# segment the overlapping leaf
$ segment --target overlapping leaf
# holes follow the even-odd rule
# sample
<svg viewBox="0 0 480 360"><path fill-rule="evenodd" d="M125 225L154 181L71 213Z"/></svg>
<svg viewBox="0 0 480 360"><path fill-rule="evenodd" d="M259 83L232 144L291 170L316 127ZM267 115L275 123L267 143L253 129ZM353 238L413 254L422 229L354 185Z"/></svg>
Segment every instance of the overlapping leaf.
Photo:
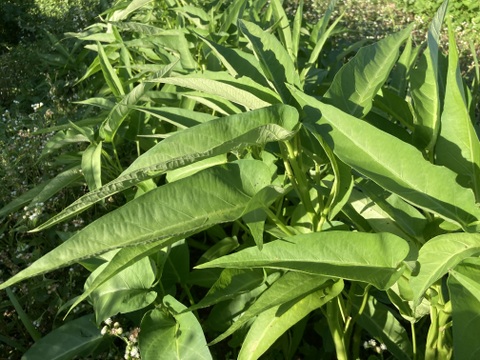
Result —
<svg viewBox="0 0 480 360"><path fill-rule="evenodd" d="M140 157L116 179L97 190L85 195L66 208L60 213L36 229L39 230L43 229L81 212L93 204L107 197L124 190L147 179L160 175L166 171L171 170L211 157L250 145L262 145L268 142L284 140L292 136L298 123L298 113L294 108L284 105L276 105L270 107L214 120L174 134L161 142Z"/></svg>
<svg viewBox="0 0 480 360"><path fill-rule="evenodd" d="M25 269L0 285L2 289L30 277L54 270L72 263L113 249L159 241L158 245L167 246L179 239L219 223L233 221L242 216L251 198L259 191L270 184L271 178L270 169L261 161L243 160L203 171L192 176L150 191L147 196L142 196L133 200L116 210L95 221Z"/></svg>
<svg viewBox="0 0 480 360"><path fill-rule="evenodd" d="M392 234L384 233L373 234L365 233L353 233L345 231L329 231L331 232L312 233L293 236L278 240L265 244L262 251L256 248L249 248L234 254L228 255L197 267L200 268L216 267L229 268L243 268L260 267L298 271L360 281L370 283L380 289L385 289L392 285L401 274L400 268L409 251L409 247L406 241Z"/></svg>
<svg viewBox="0 0 480 360"><path fill-rule="evenodd" d="M480 211L475 205L475 201L472 191L458 185L455 173L443 167L433 165L424 159L421 153L414 147L378 129L367 123L349 115L330 105L324 104L317 100L298 91L294 91L295 97L303 105L307 118L308 126L312 132L318 132L332 148L335 154L344 162L382 187L398 195L409 202L424 209L435 213L467 229L480 218Z"/></svg>

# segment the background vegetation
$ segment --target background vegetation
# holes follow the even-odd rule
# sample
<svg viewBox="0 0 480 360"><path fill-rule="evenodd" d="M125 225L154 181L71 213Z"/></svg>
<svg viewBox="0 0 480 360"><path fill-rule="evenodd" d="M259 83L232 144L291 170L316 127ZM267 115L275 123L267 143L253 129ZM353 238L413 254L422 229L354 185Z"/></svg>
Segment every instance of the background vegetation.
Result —
<svg viewBox="0 0 480 360"><path fill-rule="evenodd" d="M67 172L89 145L78 138L89 134L76 134L76 138L56 127L102 115L102 109L79 105L78 101L105 94L100 85L105 80L99 72L78 83L96 57L95 53L85 50L79 37L65 36L67 32L80 32L88 25L99 21L97 15L110 8L112 3L85 0L57 1L2 1L0 37L0 67L4 76L0 79L0 108L3 116L0 125L1 160L0 177L4 186L0 190L0 205L6 205L37 185L60 174L64 174L62 190L42 202L25 204L16 211L2 213L0 258L2 265L0 276L5 280L34 262L94 219L121 206L136 194L127 194L126 199L115 197L107 199L103 206L96 206L59 227L33 235L25 233L57 214L69 204L89 190L93 184L80 177ZM74 265L44 276L41 282L35 279L26 281L15 287L8 293L2 291L0 297L1 321L0 350L11 359L18 358L38 339L63 323L64 311L82 291L84 282L89 273L83 266ZM420 44L424 39L428 25L441 2L419 1L412 2L359 1L350 0L338 5L332 15L333 20L345 10L345 15L325 46L334 54L356 44L365 45L403 28L413 21L416 25L414 40ZM462 55L462 70L465 79L474 79L475 73L471 51L478 48L479 2L465 0L454 4L451 9ZM136 340L135 318L121 318L122 325L130 332L117 331L120 325L105 323L105 330L112 334L111 344L103 344L102 356L123 357L126 347L134 345ZM115 178L133 159L132 154L138 150L133 144L128 143L119 148L122 164L117 165L114 158L102 173L104 183ZM321 19L327 10L327 3L307 2L304 17L312 24ZM75 318L91 312L91 305L84 303L73 310ZM365 354L383 353L379 343L373 342L365 347ZM285 9L293 18L297 2L285 2ZM217 354L227 353L231 349L217 345ZM221 230L214 228L209 235L213 238L222 239L216 232ZM303 354L314 353L305 341ZM140 146L149 147L153 143L146 138ZM155 14L161 21L170 22L163 15ZM194 238L193 242L201 247L201 238ZM106 148L112 155L116 149ZM59 152L52 144L61 148ZM179 259L183 256L179 248Z"/></svg>

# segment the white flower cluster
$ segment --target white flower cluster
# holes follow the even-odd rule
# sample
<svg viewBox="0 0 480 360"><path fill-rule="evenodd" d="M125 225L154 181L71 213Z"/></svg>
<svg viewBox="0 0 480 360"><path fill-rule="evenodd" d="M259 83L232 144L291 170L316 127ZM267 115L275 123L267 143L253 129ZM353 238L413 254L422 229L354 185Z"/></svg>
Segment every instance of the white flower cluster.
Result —
<svg viewBox="0 0 480 360"><path fill-rule="evenodd" d="M37 111L44 105L43 102L39 102L39 103L32 104L31 106L35 113Z"/></svg>
<svg viewBox="0 0 480 360"><path fill-rule="evenodd" d="M126 344L125 352L124 357L125 360L132 360L141 359L138 344L138 335L140 331L138 327L133 329L131 332L124 333L122 328L118 322L114 322L110 317L104 321L104 325L105 324L101 330L101 335L107 335L105 334L116 336L122 339Z"/></svg>
<svg viewBox="0 0 480 360"><path fill-rule="evenodd" d="M33 221L39 217L45 209L44 203L42 202L38 202L40 203L36 203L33 207L24 207L25 214L23 215L23 219L27 219L28 217L28 220Z"/></svg>
<svg viewBox="0 0 480 360"><path fill-rule="evenodd" d="M387 348L385 344L381 343L376 343L378 342L374 339L369 339L371 340L365 341L363 345L365 349L373 349L376 353L380 354L385 351L387 350Z"/></svg>

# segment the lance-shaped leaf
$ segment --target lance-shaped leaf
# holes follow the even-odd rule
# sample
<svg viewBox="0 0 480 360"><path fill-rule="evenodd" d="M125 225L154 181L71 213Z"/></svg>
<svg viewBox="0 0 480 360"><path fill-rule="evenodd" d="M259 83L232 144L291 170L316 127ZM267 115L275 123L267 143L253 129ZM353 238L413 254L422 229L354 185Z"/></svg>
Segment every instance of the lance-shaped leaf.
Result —
<svg viewBox="0 0 480 360"><path fill-rule="evenodd" d="M119 97L125 94L122 83L119 78L115 70L112 66L105 50L103 46L97 41L97 48L100 65L102 71L106 82L112 93L115 97ZM111 48L109 51L112 52Z"/></svg>
<svg viewBox="0 0 480 360"><path fill-rule="evenodd" d="M329 293L328 289L336 282L332 279L319 275L294 272L288 272L277 280L264 292L256 300L226 331L210 343L214 344L226 338L242 327L257 316L274 307L288 304L293 301L298 300L321 288L324 292L323 297Z"/></svg>
<svg viewBox="0 0 480 360"><path fill-rule="evenodd" d="M116 133L120 127L132 110L132 106L137 104L137 103L144 95L147 92L153 88L156 84L149 82L142 82L135 87L116 104L110 112L102 124L99 130L100 136L108 142L112 141ZM155 74L158 77L166 74L174 67L176 63L172 63L162 71Z"/></svg>
<svg viewBox="0 0 480 360"><path fill-rule="evenodd" d="M255 320L250 328L244 341L238 357L239 360L244 360L257 359L269 349L281 335L282 335L290 328L311 312L321 307L329 301L336 297L343 289L343 281L337 281L327 288L323 288L291 302L278 305L260 314Z"/></svg>
<svg viewBox="0 0 480 360"><path fill-rule="evenodd" d="M179 239L220 223L234 221L242 216L251 198L259 191L270 184L271 178L270 169L262 161L242 160L237 162L207 169L192 176L160 187L149 192L147 196L141 196L95 221L25 269L0 285L0 290L27 278L42 274L113 249L144 244L150 242L164 240L157 245L169 246Z"/></svg>
<svg viewBox="0 0 480 360"><path fill-rule="evenodd" d="M286 105L274 105L274 106L210 121L173 134L142 155L116 179L97 190L89 193L77 200L57 215L38 227L35 231L42 230L81 212L93 204L105 198L167 171L182 167L192 163L250 145L262 145L268 142L285 140L292 136L298 123L298 113L294 108Z"/></svg>
<svg viewBox="0 0 480 360"><path fill-rule="evenodd" d="M152 303L157 298L157 293L151 289L152 286L155 281L155 270L152 265L149 258L144 257L116 274L96 288L90 295L90 299L94 309L97 326L104 320L120 313L129 313L146 307ZM85 284L87 289L94 280L109 265L106 263L101 265L90 275Z"/></svg>
<svg viewBox="0 0 480 360"><path fill-rule="evenodd" d="M254 95L250 92L242 89L236 86L207 78L201 78L185 76L186 77L175 77L163 78L152 80L161 83L165 83L201 91L206 93L220 96L234 103L239 104L250 110L257 109L269 106L271 104Z"/></svg>
<svg viewBox="0 0 480 360"><path fill-rule="evenodd" d="M480 277L480 259L476 258L472 258L466 260L454 269L450 271L448 282L448 286L452 303L452 317L454 326L453 337L453 346L455 358L459 359L472 360L477 359L480 355L480 346L477 340L480 332L480 286L478 280Z"/></svg>
<svg viewBox="0 0 480 360"><path fill-rule="evenodd" d="M440 81L441 73L439 62L439 41L440 33L448 2L448 0L446 0L438 10L429 28L428 35L428 45L427 49L420 59L417 65L413 70L411 74L411 95L414 106L414 138L419 147L431 152L435 145L440 127L441 87Z"/></svg>
<svg viewBox="0 0 480 360"><path fill-rule="evenodd" d="M261 251L256 248L249 248L234 254L228 255L197 267L200 268L218 267L227 268L240 268L263 267L277 269L291 270L342 278L370 283L380 289L386 289L393 284L401 274L400 268L409 251L409 247L406 241L392 234L384 233L371 234L367 233L355 233L340 231L330 231L297 235L265 244Z"/></svg>
<svg viewBox="0 0 480 360"><path fill-rule="evenodd" d="M255 81L258 84L264 86L269 86L259 66L259 63L255 56L249 53L244 52L238 49L225 47L203 37L199 36L201 40L205 42L210 47L212 51L225 67L229 74L237 78L243 76L248 77Z"/></svg>
<svg viewBox="0 0 480 360"><path fill-rule="evenodd" d="M285 84L286 83L300 87L300 80L295 68L294 64L287 51L275 36L265 31L258 26L248 21L239 20L238 24L239 28L246 37L252 46L254 52L260 63L263 72L269 81L271 81L275 90L279 93L284 103L289 103L291 96Z"/></svg>
<svg viewBox="0 0 480 360"><path fill-rule="evenodd" d="M396 359L401 359L408 360L412 358L412 345L409 339L409 335L405 329L389 307L378 301L373 296L369 296L365 309L358 319L358 324L366 330L368 331L369 335L379 339L387 346L388 351L394 355ZM354 302L353 306L357 311L360 307L358 302Z"/></svg>
<svg viewBox="0 0 480 360"><path fill-rule="evenodd" d="M97 144L92 143L85 150L82 156L82 161L81 165L84 176L88 186L90 190L94 190L101 187L102 183L101 176L101 163L102 141Z"/></svg>
<svg viewBox="0 0 480 360"><path fill-rule="evenodd" d="M468 257L480 254L480 234L470 233L452 233L440 235L428 241L419 251L418 264L418 270L410 280L410 284L414 294L414 298L417 302L423 295L426 290L434 283L443 276L451 269Z"/></svg>
<svg viewBox="0 0 480 360"><path fill-rule="evenodd" d="M449 54L447 80L445 94L444 108L441 117L441 125L440 134L435 149L436 159L437 163L447 167L459 174L459 182L473 189L476 197L476 201L480 202L480 144L470 116L463 88L463 84L458 63L458 54L453 32L453 30L450 25L449 36Z"/></svg>
<svg viewBox="0 0 480 360"><path fill-rule="evenodd" d="M161 358L180 360L208 360L212 359L201 325L194 315L190 312L184 312L186 307L168 294L163 300L163 307L152 310L146 313L142 320L139 338L139 343L142 359L149 360L153 360Z"/></svg>
<svg viewBox="0 0 480 360"><path fill-rule="evenodd" d="M119 250L107 264L103 267L101 271L97 271L95 278L91 278L85 285L85 288L83 294L76 298L74 303L71 306L67 314L72 311L74 307L75 307L84 300L94 291L107 281L125 269L131 266L154 252L157 252L162 245L162 240L132 247L127 247ZM97 318L97 322L105 320Z"/></svg>
<svg viewBox="0 0 480 360"><path fill-rule="evenodd" d="M295 97L304 107L309 128L319 133L342 161L387 190L396 194L414 205L435 213L463 227L467 228L480 218L480 210L476 207L473 192L458 185L455 173L448 169L440 166L436 166L425 160L420 152L414 147L391 135L386 133L367 123L349 115L330 105L324 104L314 98L294 90Z"/></svg>
<svg viewBox="0 0 480 360"><path fill-rule="evenodd" d="M38 341L23 355L22 359L27 360L42 360L46 359L57 360L62 360L71 359L75 357L85 357L93 351L102 343L103 337L94 322L93 315L90 314L68 322L54 330Z"/></svg>
<svg viewBox="0 0 480 360"><path fill-rule="evenodd" d="M337 72L330 87L324 96L325 102L333 105L354 116L361 118L367 114L370 110L372 105L372 100L387 79L399 55L399 48L409 36L412 27L410 26L399 32L369 46L361 48L354 57Z"/></svg>

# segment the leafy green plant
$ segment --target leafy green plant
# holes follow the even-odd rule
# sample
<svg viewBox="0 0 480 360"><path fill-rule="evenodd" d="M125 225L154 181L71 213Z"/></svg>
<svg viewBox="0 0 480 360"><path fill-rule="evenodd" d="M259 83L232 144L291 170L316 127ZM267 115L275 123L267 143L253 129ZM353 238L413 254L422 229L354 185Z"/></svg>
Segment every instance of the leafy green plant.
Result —
<svg viewBox="0 0 480 360"><path fill-rule="evenodd" d="M126 343L126 357L219 358L257 359L264 356L350 359L371 355L403 359L474 358L479 348L469 335L479 330L477 273L480 250L478 195L478 140L473 123L475 96L461 79L453 30L450 26L448 63L440 51L440 33L448 1L443 2L430 26L425 51L413 48L409 27L366 47L348 49L341 55L350 58L340 66L323 51L339 20L330 21L336 2L332 0L322 20L313 25L302 23L302 1L290 23L280 1L238 1L229 6L225 3L166 1L160 11L151 0L119 1L106 15L107 22L75 35L97 54L83 77L103 76L95 96L81 102L101 109L95 116L62 127L46 147L47 154L73 142L85 145L65 173L7 205L0 214L48 197L71 183L64 180L82 176L90 191L32 231L43 231L96 205L110 210L22 271L0 284L2 290L28 279L78 262L91 272L81 295L70 302L72 308L87 299L93 307L92 315L67 322L61 332L70 334L78 345L58 344L51 335L37 341L24 357L65 356L76 345L84 354L100 352L102 340L93 328L104 325L102 332L121 337ZM121 313L139 328L138 338L123 337L120 325L110 323ZM78 340L78 328L85 327L88 336ZM166 21L165 13L177 14L171 22ZM466 330L462 321L471 319Z"/></svg>

